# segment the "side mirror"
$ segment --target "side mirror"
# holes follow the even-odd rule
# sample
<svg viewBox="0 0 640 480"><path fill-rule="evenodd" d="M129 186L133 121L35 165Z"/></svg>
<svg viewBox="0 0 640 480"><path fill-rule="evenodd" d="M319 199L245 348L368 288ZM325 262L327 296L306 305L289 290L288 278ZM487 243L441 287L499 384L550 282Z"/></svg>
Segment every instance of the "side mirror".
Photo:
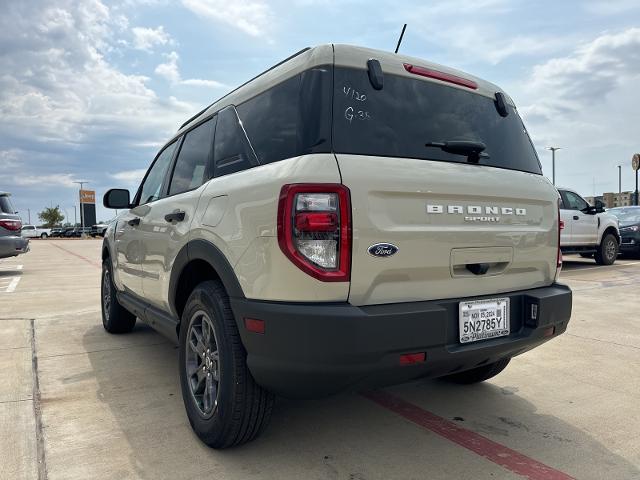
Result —
<svg viewBox="0 0 640 480"><path fill-rule="evenodd" d="M105 194L103 198L103 203L104 207L112 209L126 209L130 208L130 194L128 190L124 189L109 189Z"/></svg>
<svg viewBox="0 0 640 480"><path fill-rule="evenodd" d="M602 201L598 200L596 200L595 203L595 209L596 213L601 213L605 212L605 205Z"/></svg>

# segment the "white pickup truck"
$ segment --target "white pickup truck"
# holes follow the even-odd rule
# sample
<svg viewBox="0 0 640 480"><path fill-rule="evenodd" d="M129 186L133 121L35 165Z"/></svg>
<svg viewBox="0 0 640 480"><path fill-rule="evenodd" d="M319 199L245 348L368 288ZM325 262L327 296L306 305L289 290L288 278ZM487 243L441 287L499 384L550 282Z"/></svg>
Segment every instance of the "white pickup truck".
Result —
<svg viewBox="0 0 640 480"><path fill-rule="evenodd" d="M563 225L561 232L561 249L563 254L579 254L586 258L594 257L596 262L601 265L610 265L614 263L619 252L620 238L617 217L605 212L604 205L597 201L595 207L591 205L575 191L565 188L558 188L561 197L560 214Z"/></svg>
<svg viewBox="0 0 640 480"><path fill-rule="evenodd" d="M47 228L36 227L35 225L24 225L21 230L21 236L27 238L40 238L44 239L48 238L51 234L51 229Z"/></svg>

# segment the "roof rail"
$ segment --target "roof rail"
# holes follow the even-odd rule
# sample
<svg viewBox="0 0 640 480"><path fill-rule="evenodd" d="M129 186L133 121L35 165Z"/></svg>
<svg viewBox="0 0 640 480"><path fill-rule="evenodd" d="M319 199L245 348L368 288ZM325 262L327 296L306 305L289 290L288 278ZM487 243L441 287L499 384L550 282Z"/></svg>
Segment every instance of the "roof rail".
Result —
<svg viewBox="0 0 640 480"><path fill-rule="evenodd" d="M246 85L256 79L290 60L307 51L310 50L310 47L306 47L288 57L252 78L226 94L218 99L190 118L180 126L179 130L183 128L191 122L197 118L209 109L213 105Z"/></svg>

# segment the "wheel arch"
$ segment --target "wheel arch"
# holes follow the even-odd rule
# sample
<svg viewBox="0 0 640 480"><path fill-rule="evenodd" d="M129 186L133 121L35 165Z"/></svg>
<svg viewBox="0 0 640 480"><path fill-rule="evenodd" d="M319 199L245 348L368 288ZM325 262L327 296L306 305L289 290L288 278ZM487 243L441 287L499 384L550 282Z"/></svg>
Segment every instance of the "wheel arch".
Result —
<svg viewBox="0 0 640 480"><path fill-rule="evenodd" d="M106 240L107 239L103 240L102 250L101 257L102 261L104 261L109 258L111 258L111 254Z"/></svg>
<svg viewBox="0 0 640 480"><path fill-rule="evenodd" d="M610 233L614 235L618 243L619 244L620 244L621 238L618 230L615 226L611 225L609 225L609 226L605 228L600 239L600 243L604 239L606 235Z"/></svg>
<svg viewBox="0 0 640 480"><path fill-rule="evenodd" d="M189 295L198 284L206 280L220 280L228 295L233 298L245 298L244 293L231 265L219 248L209 241L199 239L188 242L177 255L172 268L169 286L169 303L172 313L178 321L178 330L182 313Z"/></svg>

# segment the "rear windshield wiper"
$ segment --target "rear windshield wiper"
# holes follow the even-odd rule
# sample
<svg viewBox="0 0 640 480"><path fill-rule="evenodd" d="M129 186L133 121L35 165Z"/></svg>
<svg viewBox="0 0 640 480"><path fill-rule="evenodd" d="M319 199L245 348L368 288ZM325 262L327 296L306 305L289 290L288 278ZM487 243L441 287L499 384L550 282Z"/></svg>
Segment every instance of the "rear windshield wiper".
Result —
<svg viewBox="0 0 640 480"><path fill-rule="evenodd" d="M468 141L463 140L459 141L455 141L435 142L428 142L424 145L427 147L434 147L439 148L445 152L458 155L463 155L467 156L467 161L471 163L478 163L480 157L488 159L489 155L482 152L486 149L486 145L482 142Z"/></svg>

